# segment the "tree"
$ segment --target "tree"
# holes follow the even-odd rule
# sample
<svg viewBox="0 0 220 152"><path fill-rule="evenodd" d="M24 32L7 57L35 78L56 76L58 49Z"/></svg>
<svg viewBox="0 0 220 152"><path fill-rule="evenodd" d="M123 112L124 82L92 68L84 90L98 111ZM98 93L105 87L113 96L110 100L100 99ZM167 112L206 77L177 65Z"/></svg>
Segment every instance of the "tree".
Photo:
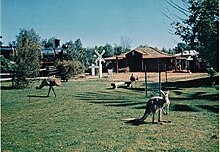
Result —
<svg viewBox="0 0 220 152"><path fill-rule="evenodd" d="M66 50L67 52L67 56L68 60L74 61L72 60L74 60L74 56L75 58L76 56L75 46L72 40L70 41L65 43L66 47L67 46Z"/></svg>
<svg viewBox="0 0 220 152"><path fill-rule="evenodd" d="M130 50L131 46L131 41L129 37L125 36L121 37L121 38L120 42L123 52L126 52Z"/></svg>
<svg viewBox="0 0 220 152"><path fill-rule="evenodd" d="M28 30L24 29L21 29L19 35L15 37L17 38L16 43L16 51L15 60L17 67L15 71L15 86L18 88L22 88L27 87L29 83L27 79L28 78L37 76L39 74L39 70L40 66L39 63L40 49L41 47L40 42L40 38L33 29Z"/></svg>
<svg viewBox="0 0 220 152"><path fill-rule="evenodd" d="M82 58L83 54L83 50L82 52L83 49L82 44L80 39L77 39L74 43L72 40L68 42L65 43L66 47L67 46L66 50L68 55L68 59L70 60L74 60L81 61L83 57Z"/></svg>
<svg viewBox="0 0 220 152"><path fill-rule="evenodd" d="M178 53L183 53L184 50L190 50L190 46L184 43L178 43L176 47L175 48L175 52Z"/></svg>
<svg viewBox="0 0 220 152"><path fill-rule="evenodd" d="M114 55L119 55L125 52L127 52L123 50L122 46L115 44L113 45L115 45L114 48Z"/></svg>
<svg viewBox="0 0 220 152"><path fill-rule="evenodd" d="M106 44L103 48L105 51L104 55L102 56L105 57L110 57L114 55L114 51L112 46L110 44Z"/></svg>
<svg viewBox="0 0 220 152"><path fill-rule="evenodd" d="M55 39L57 38L54 37L52 37L48 39L43 39L41 43L42 46L44 46L44 48L55 48Z"/></svg>
<svg viewBox="0 0 220 152"><path fill-rule="evenodd" d="M147 44L143 45L142 44L137 47L139 48L149 48L149 46Z"/></svg>
<svg viewBox="0 0 220 152"><path fill-rule="evenodd" d="M87 66L89 64L88 61L90 59L87 59L87 55L90 54L86 51L88 50L84 48L83 49L82 44L80 39L77 39L74 43L72 40L68 42L65 43L68 58L68 60L75 61L79 61L81 64L84 69L83 65L84 66Z"/></svg>
<svg viewBox="0 0 220 152"><path fill-rule="evenodd" d="M75 42L75 47L77 51L80 51L82 48L82 44L80 39L77 39Z"/></svg>
<svg viewBox="0 0 220 152"><path fill-rule="evenodd" d="M209 61L210 64L218 70L218 56L219 44L218 46L219 39L218 37L219 33L218 29L219 23L219 5L218 0L182 0L183 3L186 8L184 8L178 5L171 0L167 1L173 8L174 8L185 15L187 17L184 19L174 20L171 24L175 29L175 34L180 36L184 42L189 45L191 49L195 49L198 50L203 58Z"/></svg>
<svg viewBox="0 0 220 152"><path fill-rule="evenodd" d="M84 63L85 67L87 67L93 63L95 63L96 57L94 51L96 49L92 48L86 48L85 51L85 55L86 57L84 62L85 64Z"/></svg>
<svg viewBox="0 0 220 152"><path fill-rule="evenodd" d="M74 44L75 48L75 59L80 62L83 64L81 65L85 65L86 61L85 58L86 60L86 51L85 53L86 49L82 47L82 44L80 39L77 39Z"/></svg>

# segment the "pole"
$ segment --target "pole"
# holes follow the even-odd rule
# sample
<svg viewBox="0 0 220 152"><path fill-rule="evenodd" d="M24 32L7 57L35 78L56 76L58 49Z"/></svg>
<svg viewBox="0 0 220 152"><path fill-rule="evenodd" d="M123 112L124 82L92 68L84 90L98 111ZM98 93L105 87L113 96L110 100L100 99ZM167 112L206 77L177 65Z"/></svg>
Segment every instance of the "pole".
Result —
<svg viewBox="0 0 220 152"><path fill-rule="evenodd" d="M99 77L101 80L102 76L102 63L100 62L102 62L100 58L99 60Z"/></svg>
<svg viewBox="0 0 220 152"><path fill-rule="evenodd" d="M118 57L116 55L116 73L118 73Z"/></svg>
<svg viewBox="0 0 220 152"><path fill-rule="evenodd" d="M166 76L166 84L167 82L167 71L165 72Z"/></svg>
<svg viewBox="0 0 220 152"><path fill-rule="evenodd" d="M147 97L147 77L146 64L145 66L145 91Z"/></svg>
<svg viewBox="0 0 220 152"><path fill-rule="evenodd" d="M160 97L161 95L161 91L160 93L161 87L161 75L160 62L158 57L158 66L159 80L158 89L160 90L158 90Z"/></svg>
<svg viewBox="0 0 220 152"><path fill-rule="evenodd" d="M167 65L165 63L165 72L166 82L167 84Z"/></svg>
<svg viewBox="0 0 220 152"><path fill-rule="evenodd" d="M161 89L161 72L159 70L159 89L158 87L159 91L160 97L161 95L160 91Z"/></svg>

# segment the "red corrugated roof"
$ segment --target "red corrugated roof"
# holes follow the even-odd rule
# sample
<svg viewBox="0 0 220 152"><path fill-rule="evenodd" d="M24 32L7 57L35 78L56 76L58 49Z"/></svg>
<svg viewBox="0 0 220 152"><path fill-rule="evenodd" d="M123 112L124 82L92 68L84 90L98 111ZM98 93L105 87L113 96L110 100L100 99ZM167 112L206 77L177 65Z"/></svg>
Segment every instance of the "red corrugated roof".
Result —
<svg viewBox="0 0 220 152"><path fill-rule="evenodd" d="M122 54L116 56L104 58L104 60L107 60L105 61L110 60L116 60L117 57L118 59L118 60L126 58L126 53Z"/></svg>
<svg viewBox="0 0 220 152"><path fill-rule="evenodd" d="M140 53L144 56L141 57L146 58L170 58L174 57L174 56L161 51L155 48L149 47L147 48L137 48L131 51L135 51Z"/></svg>
<svg viewBox="0 0 220 152"><path fill-rule="evenodd" d="M118 57L118 59L122 59L126 58L126 55L134 51L142 54L142 58L146 59L149 58L173 58L176 56L171 55L161 51L158 49L150 47L146 48L137 48L135 49L120 55L115 56L106 58L103 59L108 60L116 60L116 57Z"/></svg>

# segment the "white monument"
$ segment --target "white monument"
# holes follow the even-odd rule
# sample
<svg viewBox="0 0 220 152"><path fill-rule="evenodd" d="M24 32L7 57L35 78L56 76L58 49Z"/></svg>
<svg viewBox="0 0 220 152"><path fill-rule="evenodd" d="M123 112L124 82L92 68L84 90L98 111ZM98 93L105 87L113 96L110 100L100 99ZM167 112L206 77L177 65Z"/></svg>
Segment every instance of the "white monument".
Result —
<svg viewBox="0 0 220 152"><path fill-rule="evenodd" d="M95 68L100 68L97 66L94 65L96 64L92 64L92 65L88 67L91 68L91 75L94 76L95 76Z"/></svg>
<svg viewBox="0 0 220 152"><path fill-rule="evenodd" d="M96 55L97 53L98 58L96 60L96 64L98 60L99 62L99 78L102 78L102 62L106 63L105 62L105 61L102 56L105 52L105 50L102 50L104 51L100 54L95 50Z"/></svg>

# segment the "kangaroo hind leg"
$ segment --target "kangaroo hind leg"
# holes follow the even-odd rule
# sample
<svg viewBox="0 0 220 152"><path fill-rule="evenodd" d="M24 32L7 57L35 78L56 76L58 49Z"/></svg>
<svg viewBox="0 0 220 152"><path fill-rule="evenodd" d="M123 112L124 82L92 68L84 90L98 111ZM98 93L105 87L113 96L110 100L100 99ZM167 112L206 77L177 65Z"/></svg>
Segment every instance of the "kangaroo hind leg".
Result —
<svg viewBox="0 0 220 152"><path fill-rule="evenodd" d="M53 92L56 98L56 94L55 91L53 87L51 87Z"/></svg>
<svg viewBox="0 0 220 152"><path fill-rule="evenodd" d="M52 87L50 85L49 90L47 96L48 98Z"/></svg>
<svg viewBox="0 0 220 152"><path fill-rule="evenodd" d="M158 122L161 122L162 120L162 109L159 109L158 114Z"/></svg>
<svg viewBox="0 0 220 152"><path fill-rule="evenodd" d="M152 124L154 124L155 120L154 122L155 116L155 112L152 112Z"/></svg>

